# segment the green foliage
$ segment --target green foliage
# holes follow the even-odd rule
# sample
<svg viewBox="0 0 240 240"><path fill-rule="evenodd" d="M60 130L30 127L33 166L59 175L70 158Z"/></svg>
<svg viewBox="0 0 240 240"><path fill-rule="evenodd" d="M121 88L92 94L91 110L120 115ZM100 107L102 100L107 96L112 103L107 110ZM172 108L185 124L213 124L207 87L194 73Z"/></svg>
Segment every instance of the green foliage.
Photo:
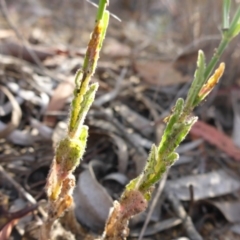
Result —
<svg viewBox="0 0 240 240"><path fill-rule="evenodd" d="M116 202L107 222L105 230L102 239L125 239L123 232L127 237L128 231L127 225L129 219L134 215L145 210L150 199L155 184L159 181L170 166L175 163L179 156L175 151L179 145L185 138L193 125L197 121L197 117L192 116L193 109L201 103L207 96L218 82L224 71L225 66L222 62L212 75L212 73L223 52L226 48L230 41L240 33L240 7L238 8L234 17L229 25L229 18L230 0L224 0L223 9L223 24L222 39L215 53L210 62L206 66L204 54L200 49L198 56L197 67L193 81L185 101L181 98L177 100L176 104L169 117L165 118L166 127L161 140L157 147L153 144L146 164L142 173L128 184L120 199L120 203ZM51 167L47 182L47 192L49 200L48 220L42 229L41 240L49 238L46 229L50 229L53 222L58 218L71 206L73 201L72 197L73 189L75 185L75 178L72 173L79 164L82 157L85 151L88 134L88 127L84 125L85 118L94 100L99 85L96 83L89 85L92 75L94 74L102 45L105 37L109 19L109 12L105 10L109 0L99 0L98 13L97 11L95 26L88 45L82 68L76 73L75 80L75 86L71 108L67 136L61 141L56 149L56 154Z"/></svg>
<svg viewBox="0 0 240 240"><path fill-rule="evenodd" d="M96 21L93 33L92 33L85 56L83 66L77 73L75 77L75 82L74 97L72 101L68 134L71 137L78 138L83 123L85 119L87 113L95 98L95 94L98 88L97 82L89 86L90 79L95 72L99 55L106 32L108 26L109 18L109 13L110 12L106 11L107 0L99 0L99 6L96 18Z"/></svg>
<svg viewBox="0 0 240 240"><path fill-rule="evenodd" d="M197 63L197 68L194 75L194 79L191 86L187 96L186 103L186 107L190 109L192 107L190 106L195 106L197 105L196 100L197 97L199 92L203 85L205 80L204 76L205 68L206 68L205 63L205 58L204 53L200 50L199 49Z"/></svg>
<svg viewBox="0 0 240 240"><path fill-rule="evenodd" d="M46 187L49 203L47 222L43 225L40 231L40 240L50 239L50 232L53 222L63 214L68 209L72 206L73 202L72 194L75 184L75 179L73 172L78 165L85 151L88 134L88 126L83 125L87 114L95 98L95 95L98 88L98 83L89 84L91 78L95 71L99 55L108 25L109 17L109 13L106 9L107 4L107 0L100 0L94 29L91 35L87 50L85 56L82 68L77 71L75 78L75 88L73 94L73 98L70 111L70 120L69 120L67 136L63 139L60 142L56 149L55 157L53 160L48 178Z"/></svg>
<svg viewBox="0 0 240 240"><path fill-rule="evenodd" d="M127 187L127 191L133 189L138 189L145 194L150 188L156 184L170 166L178 159L178 155L175 151L176 149L186 136L190 130L193 124L196 122L197 118L186 115L186 107L184 107L184 100L180 98L177 102L175 106L172 114L167 120L167 125L159 145L157 148L154 144L152 147L146 164L144 169L142 173L138 178L133 180L129 183Z"/></svg>
<svg viewBox="0 0 240 240"><path fill-rule="evenodd" d="M210 75L213 71L223 52L226 48L228 44L240 31L240 9L239 7L230 25L229 24L229 18L230 0L224 0L223 9L223 30L222 39L219 46L209 64L206 66L204 53L200 50L198 54L197 67L195 72L193 81L190 88L185 102L181 98L177 100L176 104L172 111L171 115L164 120L167 124L164 132L158 147L154 145L152 147L145 167L142 173L136 178L131 181L126 187L126 191L129 191L133 189L137 189L143 193L147 200L149 200L149 194L149 189L155 185L162 177L168 168L178 159L178 155L175 151L179 144L183 141L193 125L197 121L197 117L193 117L191 116L193 109L201 103L207 96L218 82L224 71L225 64L221 63L210 78Z"/></svg>
<svg viewBox="0 0 240 240"><path fill-rule="evenodd" d="M204 76L205 80L207 81L207 80L210 76L216 65L230 41L240 33L240 6L239 6L230 24L229 28L224 28L227 27L223 25L222 34L222 39L217 50L206 68ZM229 5L228 1L230 0L224 0L223 3L223 21L226 26L226 21L228 24L229 18Z"/></svg>

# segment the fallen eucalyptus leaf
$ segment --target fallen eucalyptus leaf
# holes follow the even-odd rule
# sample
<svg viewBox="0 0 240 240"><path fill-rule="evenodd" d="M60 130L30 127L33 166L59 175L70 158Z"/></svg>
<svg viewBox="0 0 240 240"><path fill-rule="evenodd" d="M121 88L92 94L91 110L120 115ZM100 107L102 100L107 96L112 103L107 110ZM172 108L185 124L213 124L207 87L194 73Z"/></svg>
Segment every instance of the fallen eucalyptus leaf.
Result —
<svg viewBox="0 0 240 240"><path fill-rule="evenodd" d="M65 81L61 82L58 86L54 91L50 101L47 107L46 111L47 113L53 111L59 111L63 109L65 104L66 104L67 99L70 97L74 88L73 81L74 83L74 79L70 77ZM48 126L52 127L55 126L57 119L57 117L55 116L50 116L46 115L44 118L43 122Z"/></svg>
<svg viewBox="0 0 240 240"><path fill-rule="evenodd" d="M128 155L127 145L125 141L120 137L115 134L111 133L108 134L115 144L116 146L116 153L118 157L118 169L120 173L125 173L127 169L129 156Z"/></svg>
<svg viewBox="0 0 240 240"><path fill-rule="evenodd" d="M173 227L178 225L182 223L182 220L179 218L172 218L159 222L155 223L148 226L144 234L144 236L149 236L165 230ZM141 230L142 229L136 229L130 232L130 236L134 237L138 237Z"/></svg>
<svg viewBox="0 0 240 240"><path fill-rule="evenodd" d="M232 223L239 222L240 220L240 203L238 202L226 201L222 202L218 201L207 201L207 203L209 203L217 208L224 216L228 221Z"/></svg>
<svg viewBox="0 0 240 240"><path fill-rule="evenodd" d="M177 180L168 180L166 185L170 190L174 192L179 199L187 201L190 200L189 186L192 185L194 190L194 201L198 200L220 196L233 192L240 188L240 182L222 170L220 170L198 175L193 175L176 179Z"/></svg>
<svg viewBox="0 0 240 240"><path fill-rule="evenodd" d="M47 139L51 139L53 132L52 128L51 128L47 126L43 123L37 120L38 119L31 118L30 121L32 127L37 129L39 133L43 138Z"/></svg>
<svg viewBox="0 0 240 240"><path fill-rule="evenodd" d="M129 182L129 180L125 175L121 173L115 173L117 172L109 174L102 179L102 181L107 181L112 180L110 181L115 181L124 186Z"/></svg>
<svg viewBox="0 0 240 240"><path fill-rule="evenodd" d="M109 213L109 210L112 206L113 202L111 198L108 194L106 190L99 184L95 176L94 169L101 168L104 166L101 163L92 161L89 165L89 168L84 171L80 174L74 194L74 199L76 207L75 208L75 212L77 219L92 230L96 231L103 230L105 223Z"/></svg>
<svg viewBox="0 0 240 240"><path fill-rule="evenodd" d="M240 235L240 223L237 223L233 225L230 229L233 233Z"/></svg>
<svg viewBox="0 0 240 240"><path fill-rule="evenodd" d="M131 110L128 106L118 103L115 106L115 108L116 112L122 116L131 126L142 134L146 137L148 137L153 133L153 129L149 120L144 117L132 109Z"/></svg>
<svg viewBox="0 0 240 240"><path fill-rule="evenodd" d="M240 100L239 91L236 91L232 92L232 102L234 115L233 128L233 141L237 147L238 146L240 149L240 128L239 130L240 122Z"/></svg>

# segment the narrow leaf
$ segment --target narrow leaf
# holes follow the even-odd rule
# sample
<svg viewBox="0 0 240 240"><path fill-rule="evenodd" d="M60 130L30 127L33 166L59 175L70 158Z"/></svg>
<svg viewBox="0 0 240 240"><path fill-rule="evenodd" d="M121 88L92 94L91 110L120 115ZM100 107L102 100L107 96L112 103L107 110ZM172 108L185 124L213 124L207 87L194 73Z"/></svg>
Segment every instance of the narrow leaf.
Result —
<svg viewBox="0 0 240 240"><path fill-rule="evenodd" d="M199 50L198 55L197 64L197 68L194 75L194 79L188 93L185 105L187 109L191 109L196 98L205 81L204 77L205 67L205 57L203 51Z"/></svg>
<svg viewBox="0 0 240 240"><path fill-rule="evenodd" d="M223 5L223 30L227 30L229 27L229 15L231 3L231 0L224 0Z"/></svg>

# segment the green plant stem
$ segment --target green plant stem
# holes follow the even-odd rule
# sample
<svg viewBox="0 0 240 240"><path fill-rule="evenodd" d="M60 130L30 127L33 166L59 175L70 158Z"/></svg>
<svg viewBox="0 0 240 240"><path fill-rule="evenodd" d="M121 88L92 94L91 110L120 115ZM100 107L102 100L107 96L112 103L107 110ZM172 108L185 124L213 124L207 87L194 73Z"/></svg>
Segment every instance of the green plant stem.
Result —
<svg viewBox="0 0 240 240"><path fill-rule="evenodd" d="M240 6L239 6L234 16L229 28L229 33L228 33L231 37L235 37L238 33L239 35L239 28L238 30L234 35L234 33L236 30L237 25L239 25L240 23Z"/></svg>
<svg viewBox="0 0 240 240"><path fill-rule="evenodd" d="M70 117L67 136L61 140L56 148L55 154L47 180L46 188L48 197L48 218L41 228L40 233L40 240L45 240L50 239L51 227L55 220L62 216L68 208L69 209L73 204L73 192L75 185L75 177L73 173L82 158L85 151L88 134L88 127L84 125L85 118L94 100L96 92L98 88L98 83L89 84L91 78L95 71L100 52L108 24L109 17L109 13L106 8L108 2L105 0L99 0L99 8L96 17L95 26L90 38L86 52L83 65L81 69L79 69L75 77L75 87L71 106Z"/></svg>
<svg viewBox="0 0 240 240"><path fill-rule="evenodd" d="M101 20L103 17L103 15L105 11L108 4L108 0L100 0L98 7L98 10L96 18L97 21Z"/></svg>
<svg viewBox="0 0 240 240"><path fill-rule="evenodd" d="M142 173L127 185L119 201L120 202L115 201L105 227L105 230L102 236L102 240L125 240L128 235L128 222L131 217L145 210L150 199L155 184L161 179L164 174L178 158L178 154L175 152L180 143L184 140L193 125L197 121L197 117L193 116L191 111L203 101L216 85L224 72L225 64L222 62L212 75L213 70L215 69L216 65L230 41L240 32L240 24L239 20L240 16L240 7L236 13L228 29L223 29L222 39L218 47L209 64L206 66L204 53L200 50L198 55L197 68L194 75L194 79L189 91L186 101L182 99L178 99L169 117L164 119L167 124L161 140L158 147L153 144L145 166ZM224 0L223 11L223 25L228 26L229 22L228 18L230 5L230 0Z"/></svg>
<svg viewBox="0 0 240 240"><path fill-rule="evenodd" d="M223 25L223 32L226 28L226 30L229 29L229 15L231 4L231 0L224 0L223 5L224 3L223 10L223 22L222 27Z"/></svg>
<svg viewBox="0 0 240 240"><path fill-rule="evenodd" d="M229 43L239 32L239 29L238 30L238 31L235 29L239 28L239 27L240 23L240 8L239 6L236 12L230 25L229 29L226 29L224 25L223 24L223 28L222 39L216 52L207 66L204 75L205 81L207 81L211 74L212 74L213 70L216 66L216 65L226 48ZM225 9L223 10L224 14L224 24L226 24L228 18L227 13L229 14L229 9ZM228 4L225 4L227 8L229 7Z"/></svg>
<svg viewBox="0 0 240 240"><path fill-rule="evenodd" d="M109 1L105 0L100 0L98 10L96 17L96 21L94 29L89 42L85 56L83 65L81 70L79 70L76 76L75 81L76 86L74 92L74 98L72 102L72 106L70 119L69 130L69 135L74 138L77 134L78 130L81 126L78 124L82 123L82 119L79 119L79 113L81 109L81 105L83 101L84 96L87 92L90 80L95 71L96 68L100 50L102 46L102 42L105 36L106 30L108 23L109 18L109 14L106 10L106 7Z"/></svg>
<svg viewBox="0 0 240 240"><path fill-rule="evenodd" d="M216 65L226 48L229 43L230 39L226 37L223 37L223 38L220 43L219 48L218 46L217 50L211 60L207 66L205 71L204 76L205 82L209 78L213 71L216 66Z"/></svg>

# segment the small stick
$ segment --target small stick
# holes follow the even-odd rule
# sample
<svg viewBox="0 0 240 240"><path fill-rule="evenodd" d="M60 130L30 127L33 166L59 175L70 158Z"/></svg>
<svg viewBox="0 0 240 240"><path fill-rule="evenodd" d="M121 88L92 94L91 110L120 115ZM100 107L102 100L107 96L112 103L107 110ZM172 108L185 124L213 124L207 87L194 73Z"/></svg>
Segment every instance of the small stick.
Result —
<svg viewBox="0 0 240 240"><path fill-rule="evenodd" d="M22 196L29 202L35 205L37 202L33 196L29 193L17 182L8 174L2 166L0 166L0 172L3 177L9 181ZM40 213L41 213L44 218L48 217L47 216L46 212L44 211L42 207L39 206L38 209Z"/></svg>
<svg viewBox="0 0 240 240"><path fill-rule="evenodd" d="M175 194L167 189L165 189L165 192L169 201L171 204L177 216L181 219L182 219L182 222L187 234L190 239L199 240L203 240L203 239L200 234L196 230L191 218L187 213L179 200Z"/></svg>

